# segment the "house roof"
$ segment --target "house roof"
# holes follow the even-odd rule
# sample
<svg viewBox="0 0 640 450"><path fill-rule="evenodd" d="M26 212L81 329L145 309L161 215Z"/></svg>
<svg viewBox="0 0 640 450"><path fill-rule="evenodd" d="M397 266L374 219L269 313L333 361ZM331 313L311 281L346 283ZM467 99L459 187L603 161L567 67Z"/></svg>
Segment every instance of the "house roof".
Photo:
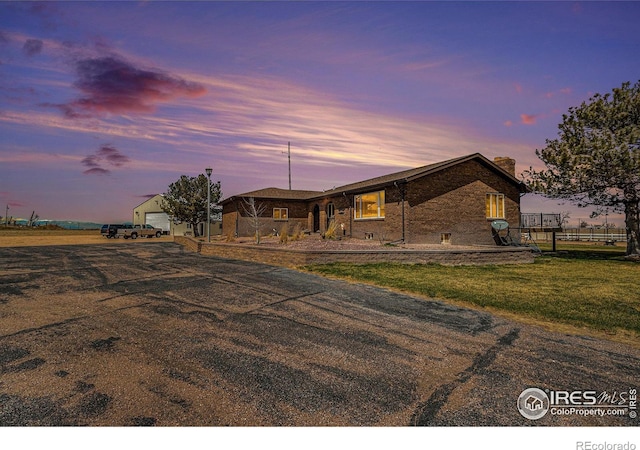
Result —
<svg viewBox="0 0 640 450"><path fill-rule="evenodd" d="M265 199L277 199L300 200L306 200L323 194L321 191L293 190L283 189L274 187L266 188L248 192L230 197L219 203L223 204L235 198L249 198L251 197Z"/></svg>
<svg viewBox="0 0 640 450"><path fill-rule="evenodd" d="M312 191L290 190L275 188L268 188L237 195L224 200L221 204L228 202L234 198L247 197L280 199L301 200L309 200L344 193L357 193L390 185L398 181L408 182L469 161L475 160L517 185L522 192L528 192L527 186L513 175L479 153L473 154L398 172L362 181L341 186L325 191Z"/></svg>
<svg viewBox="0 0 640 450"><path fill-rule="evenodd" d="M490 169L505 177L510 181L519 186L522 192L526 192L527 189L523 182L519 180L513 175L502 168L479 153L473 154L444 161L408 170L397 172L363 181L342 186L322 193L323 196L344 192L349 193L355 193L389 185L399 181L408 182L437 172L468 161L476 160Z"/></svg>

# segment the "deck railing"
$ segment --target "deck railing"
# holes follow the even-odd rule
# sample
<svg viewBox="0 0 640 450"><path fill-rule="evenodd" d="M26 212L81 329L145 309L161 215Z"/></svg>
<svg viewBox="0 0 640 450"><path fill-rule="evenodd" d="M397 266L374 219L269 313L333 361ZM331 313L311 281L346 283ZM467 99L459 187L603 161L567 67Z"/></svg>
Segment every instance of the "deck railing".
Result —
<svg viewBox="0 0 640 450"><path fill-rule="evenodd" d="M560 229L562 226L562 220L560 214L546 213L521 213L520 222L520 228L543 228Z"/></svg>

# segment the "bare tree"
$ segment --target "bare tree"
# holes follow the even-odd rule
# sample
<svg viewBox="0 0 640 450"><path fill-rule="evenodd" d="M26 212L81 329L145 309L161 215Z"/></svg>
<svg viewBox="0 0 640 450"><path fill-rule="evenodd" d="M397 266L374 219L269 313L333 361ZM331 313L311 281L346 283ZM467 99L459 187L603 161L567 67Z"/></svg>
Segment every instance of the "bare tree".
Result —
<svg viewBox="0 0 640 450"><path fill-rule="evenodd" d="M260 244L260 219L262 215L266 209L266 205L262 204L256 205L255 198L250 197L247 199L243 197L243 202L242 206L246 214L250 219L251 224L253 229L254 229L255 235L256 244Z"/></svg>
<svg viewBox="0 0 640 450"><path fill-rule="evenodd" d="M34 212L36 211L33 211L30 218L28 222L28 227L34 227L39 219L39 215Z"/></svg>

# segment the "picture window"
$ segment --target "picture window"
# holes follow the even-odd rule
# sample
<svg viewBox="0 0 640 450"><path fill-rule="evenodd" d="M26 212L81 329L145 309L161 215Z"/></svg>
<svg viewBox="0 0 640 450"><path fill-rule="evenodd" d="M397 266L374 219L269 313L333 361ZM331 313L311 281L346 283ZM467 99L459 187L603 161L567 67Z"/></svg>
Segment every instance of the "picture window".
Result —
<svg viewBox="0 0 640 450"><path fill-rule="evenodd" d="M365 219L379 219L385 217L385 192L383 191L356 195L354 198L354 217L356 220Z"/></svg>

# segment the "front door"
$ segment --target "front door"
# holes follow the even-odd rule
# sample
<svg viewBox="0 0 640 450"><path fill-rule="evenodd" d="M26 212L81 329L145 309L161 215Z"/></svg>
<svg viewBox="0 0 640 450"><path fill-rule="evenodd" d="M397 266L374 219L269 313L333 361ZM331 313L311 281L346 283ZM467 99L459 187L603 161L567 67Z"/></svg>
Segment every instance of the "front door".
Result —
<svg viewBox="0 0 640 450"><path fill-rule="evenodd" d="M326 213L327 219L326 228L328 229L332 221L335 220L335 208L333 203L329 203L326 208Z"/></svg>

